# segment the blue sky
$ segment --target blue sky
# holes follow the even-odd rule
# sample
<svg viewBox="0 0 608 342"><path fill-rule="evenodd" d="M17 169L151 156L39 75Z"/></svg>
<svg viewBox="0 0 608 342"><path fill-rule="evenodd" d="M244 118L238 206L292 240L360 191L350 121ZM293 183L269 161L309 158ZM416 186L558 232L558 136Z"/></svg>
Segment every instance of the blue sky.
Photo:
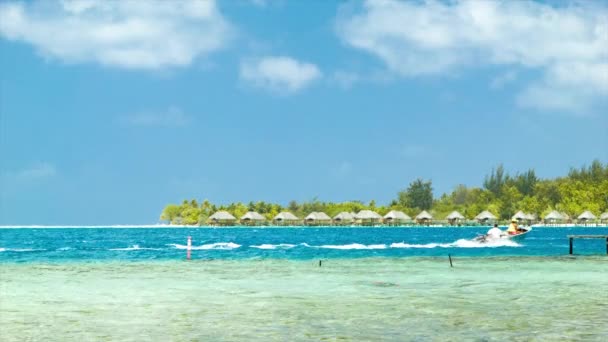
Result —
<svg viewBox="0 0 608 342"><path fill-rule="evenodd" d="M501 162L512 172L534 168L541 177L558 177L597 158L608 163L608 11L606 2L471 2L323 1L244 1L164 2L39 1L0 2L0 224L122 224L155 223L164 205L187 198L208 199L216 203L264 200L286 204L289 200L376 200L385 204L417 177L432 179L436 195L450 191L458 184L481 186L484 175Z"/></svg>

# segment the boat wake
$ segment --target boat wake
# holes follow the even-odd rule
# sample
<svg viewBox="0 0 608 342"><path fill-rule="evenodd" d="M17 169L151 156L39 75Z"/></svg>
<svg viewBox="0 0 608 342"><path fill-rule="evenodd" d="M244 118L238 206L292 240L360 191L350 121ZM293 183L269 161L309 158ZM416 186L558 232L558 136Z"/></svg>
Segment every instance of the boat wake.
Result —
<svg viewBox="0 0 608 342"><path fill-rule="evenodd" d="M507 247L520 247L522 246L511 240L503 240L491 241L483 243L477 241L464 239L460 239L451 243L437 243L413 244L402 242L387 244L373 244L367 245L356 243L341 245L330 245L312 246L304 244L306 247L315 248L347 250L368 250L391 249L400 249L419 248L423 249L442 248L484 248Z"/></svg>
<svg viewBox="0 0 608 342"><path fill-rule="evenodd" d="M395 243L391 244L391 248L484 248L507 247L518 247L522 246L511 240L504 240L490 241L484 243L472 240L460 239L451 243L433 243L421 244Z"/></svg>

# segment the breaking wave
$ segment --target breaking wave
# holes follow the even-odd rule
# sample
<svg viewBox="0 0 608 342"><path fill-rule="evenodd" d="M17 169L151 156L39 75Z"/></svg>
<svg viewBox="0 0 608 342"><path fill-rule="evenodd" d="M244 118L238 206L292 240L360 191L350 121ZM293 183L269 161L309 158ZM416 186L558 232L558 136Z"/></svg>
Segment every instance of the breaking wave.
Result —
<svg viewBox="0 0 608 342"><path fill-rule="evenodd" d="M297 245L291 244L275 244L277 245L271 244L264 244L260 245L253 245L249 247L260 249L266 249L270 250L277 249L289 249L294 247Z"/></svg>
<svg viewBox="0 0 608 342"><path fill-rule="evenodd" d="M42 251L46 251L46 249L27 248L0 248L0 252L31 252Z"/></svg>
<svg viewBox="0 0 608 342"><path fill-rule="evenodd" d="M241 245L231 242L218 242L220 243L206 244L199 246L191 246L190 250L230 250L235 249L241 247ZM171 246L177 249L188 249L188 245L174 244L170 244L167 246Z"/></svg>
<svg viewBox="0 0 608 342"><path fill-rule="evenodd" d="M125 251L142 250L162 250L158 248L150 248L140 247L140 246L136 244L126 248L116 248L110 249L108 250L117 251Z"/></svg>
<svg viewBox="0 0 608 342"><path fill-rule="evenodd" d="M341 245L328 245L316 246L317 248L330 249L350 250L351 249L363 250L376 249L385 249L388 247L384 244L380 244L366 245L355 243L351 243L353 244Z"/></svg>

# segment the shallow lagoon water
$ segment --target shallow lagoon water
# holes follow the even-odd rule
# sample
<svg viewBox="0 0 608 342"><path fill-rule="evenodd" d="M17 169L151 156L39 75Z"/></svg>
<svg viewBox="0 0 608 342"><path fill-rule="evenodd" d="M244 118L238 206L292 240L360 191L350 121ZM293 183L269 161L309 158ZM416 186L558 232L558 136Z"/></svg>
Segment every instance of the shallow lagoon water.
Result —
<svg viewBox="0 0 608 342"><path fill-rule="evenodd" d="M397 231L358 229L349 236L331 237L310 233L309 246L341 246L340 249L312 247L278 247L281 243L298 245L298 238L288 239L289 230L282 230L276 238L270 238L270 231L255 229L233 230L192 230L161 232L113 230L117 233L45 230L40 233L50 240L43 244L39 235L18 241L15 236L28 230L2 230L0 276L0 331L5 341L40 340L125 340L226 341L243 340L278 341L294 340L479 341L541 341L604 340L608 333L608 257L604 256L605 244L575 244L576 257L567 256L566 234L606 234L596 229L562 232L541 230L536 239L554 241L553 248L544 249L531 238L516 246L477 247L458 247L459 231L453 234L438 228L420 228L418 239L397 239ZM184 233L193 235L196 247L230 241L241 246L229 249L201 249L193 251L193 261L184 261L185 251L170 245L183 237ZM93 247L81 251L70 244L86 235ZM427 247L391 248L390 243L401 243ZM387 248L361 249L353 244L368 246L384 244ZM274 249L254 248L265 244L278 246ZM12 251L8 249L46 249L42 251ZM447 252L453 256L454 267L450 268ZM204 241L197 233L210 235ZM156 244L151 236L163 241Z"/></svg>

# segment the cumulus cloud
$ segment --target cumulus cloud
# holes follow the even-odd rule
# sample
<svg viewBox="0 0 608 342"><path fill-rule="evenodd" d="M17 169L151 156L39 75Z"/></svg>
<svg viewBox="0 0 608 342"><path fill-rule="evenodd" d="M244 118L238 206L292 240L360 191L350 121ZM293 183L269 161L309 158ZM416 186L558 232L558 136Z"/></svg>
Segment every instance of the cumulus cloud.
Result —
<svg viewBox="0 0 608 342"><path fill-rule="evenodd" d="M230 35L231 29L218 10L213 0L197 1L141 1L129 0L115 1L85 0L43 1L29 2L6 2L0 4L0 35L10 40L25 42L35 47L42 55L71 63L94 62L109 66L133 69L155 69L189 65L198 57L205 56L221 48Z"/></svg>
<svg viewBox="0 0 608 342"><path fill-rule="evenodd" d="M522 92L518 99L518 104L543 109L560 109L569 111L575 107L579 109L608 94L608 47L608 9L593 3L580 3L576 5L559 7L533 1L507 1L401 2L390 0L367 0L360 9L343 8L338 16L336 27L338 34L346 45L366 51L380 58L393 73L407 77L445 74L463 68L481 65L494 65L541 70L542 77ZM564 90L574 93L568 101L554 101L551 96L560 96Z"/></svg>
<svg viewBox="0 0 608 342"><path fill-rule="evenodd" d="M175 107L170 107L166 110L157 112L151 111L138 112L120 119L123 124L134 126L149 127L178 127L187 125L191 120L189 116L182 112L181 108Z"/></svg>
<svg viewBox="0 0 608 342"><path fill-rule="evenodd" d="M314 81L322 77L322 73L315 64L298 61L290 57L282 56L269 56L260 59L244 61L241 65L240 72L241 79L256 86L273 91L291 93L299 91L309 85Z"/></svg>

